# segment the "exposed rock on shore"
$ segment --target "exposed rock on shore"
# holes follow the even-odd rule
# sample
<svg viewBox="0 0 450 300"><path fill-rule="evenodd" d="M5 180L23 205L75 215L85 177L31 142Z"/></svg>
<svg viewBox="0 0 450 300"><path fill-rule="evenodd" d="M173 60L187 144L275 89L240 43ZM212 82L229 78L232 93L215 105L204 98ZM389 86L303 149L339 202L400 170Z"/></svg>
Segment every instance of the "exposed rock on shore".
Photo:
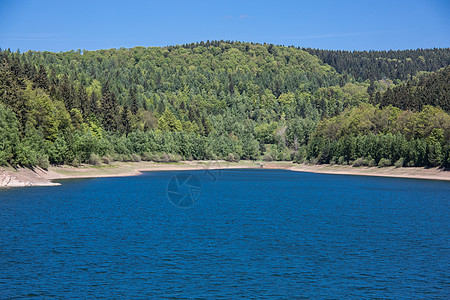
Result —
<svg viewBox="0 0 450 300"><path fill-rule="evenodd" d="M55 183L50 181L46 176L47 172L41 169L37 168L32 170L23 168L16 169L10 168L0 168L0 187L14 187L37 186L51 186L60 185L59 183Z"/></svg>

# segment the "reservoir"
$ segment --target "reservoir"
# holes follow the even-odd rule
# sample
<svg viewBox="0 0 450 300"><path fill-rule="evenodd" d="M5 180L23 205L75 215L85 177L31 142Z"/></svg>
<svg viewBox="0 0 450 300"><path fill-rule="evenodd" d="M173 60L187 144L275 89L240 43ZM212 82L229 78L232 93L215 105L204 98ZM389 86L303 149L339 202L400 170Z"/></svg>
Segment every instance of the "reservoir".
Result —
<svg viewBox="0 0 450 300"><path fill-rule="evenodd" d="M60 186L46 187L9 188L0 190L0 299L27 298L153 298L162 299L185 298L222 299L245 298L321 298L336 299L385 298L392 299L405 298L448 299L450 295L450 182L427 180L318 174L282 170L236 169L147 172L135 177L104 178L64 180Z"/></svg>

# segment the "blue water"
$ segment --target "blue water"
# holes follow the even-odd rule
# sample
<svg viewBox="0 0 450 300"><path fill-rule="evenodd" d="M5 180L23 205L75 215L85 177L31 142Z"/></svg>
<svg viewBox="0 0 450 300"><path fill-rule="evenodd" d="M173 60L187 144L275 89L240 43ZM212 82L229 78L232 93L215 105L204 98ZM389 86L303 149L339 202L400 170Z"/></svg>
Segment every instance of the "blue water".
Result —
<svg viewBox="0 0 450 300"><path fill-rule="evenodd" d="M149 172L136 177L67 180L57 187L35 187L0 190L0 299L33 298L103 298L107 299L138 298L174 299L179 298L225 299L242 298L296 298L358 299L365 298L402 299L450 299L449 218L450 183L438 181L317 174L274 170L181 171L194 176L195 195L179 182L180 193L192 200L184 206L173 200L170 182L179 172Z"/></svg>

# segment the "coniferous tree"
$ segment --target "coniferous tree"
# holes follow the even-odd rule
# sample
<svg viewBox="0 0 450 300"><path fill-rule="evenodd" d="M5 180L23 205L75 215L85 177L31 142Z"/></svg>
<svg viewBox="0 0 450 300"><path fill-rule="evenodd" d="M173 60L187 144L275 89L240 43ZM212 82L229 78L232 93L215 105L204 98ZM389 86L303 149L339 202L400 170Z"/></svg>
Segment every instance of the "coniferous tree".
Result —
<svg viewBox="0 0 450 300"><path fill-rule="evenodd" d="M36 88L38 88L42 89L46 91L49 91L49 82L48 78L47 73L44 66L42 65L40 65L38 70L33 81Z"/></svg>

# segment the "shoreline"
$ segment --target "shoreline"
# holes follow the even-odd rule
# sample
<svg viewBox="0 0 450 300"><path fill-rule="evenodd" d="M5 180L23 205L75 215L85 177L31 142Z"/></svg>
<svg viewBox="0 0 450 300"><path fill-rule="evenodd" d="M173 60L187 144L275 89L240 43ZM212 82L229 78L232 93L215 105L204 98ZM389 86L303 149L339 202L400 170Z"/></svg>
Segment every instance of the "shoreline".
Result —
<svg viewBox="0 0 450 300"><path fill-rule="evenodd" d="M9 167L0 167L0 187L51 186L61 185L60 183L52 181L61 179L113 177L136 176L148 171L181 171L215 169L246 169L250 168L257 169L282 169L301 172L342 175L367 176L402 178L435 180L450 181L450 171L445 171L436 168L410 167L397 168L393 167L377 168L379 167L358 167L335 165L317 165L295 164L291 162L264 162L242 161L238 162L214 161L185 161L176 163L132 162L115 162L109 165L94 166L88 165L84 165L79 167L65 166L51 166L47 171L39 168L29 169L22 168L16 169Z"/></svg>

